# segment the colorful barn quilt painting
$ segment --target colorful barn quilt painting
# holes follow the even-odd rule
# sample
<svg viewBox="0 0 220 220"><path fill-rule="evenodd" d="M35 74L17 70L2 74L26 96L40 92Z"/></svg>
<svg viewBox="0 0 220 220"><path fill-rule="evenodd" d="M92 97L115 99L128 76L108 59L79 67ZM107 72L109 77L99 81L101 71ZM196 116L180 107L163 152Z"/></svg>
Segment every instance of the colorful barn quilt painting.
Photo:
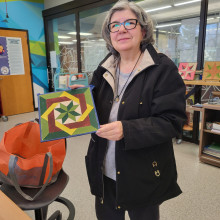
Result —
<svg viewBox="0 0 220 220"><path fill-rule="evenodd" d="M220 60L219 62L213 61L206 61L204 67L203 75L202 80L204 80L211 81L209 80L216 81L220 81Z"/></svg>
<svg viewBox="0 0 220 220"><path fill-rule="evenodd" d="M197 63L195 63L191 62L191 63L186 62L184 63L180 63L179 66L178 71L179 69L179 73L184 80L194 80L195 73L196 71Z"/></svg>
<svg viewBox="0 0 220 220"><path fill-rule="evenodd" d="M93 87L89 86L71 90L64 91L38 95L39 109L40 126L41 132L41 142L45 141L76 136L95 132L99 129L99 124L97 115L91 91Z"/></svg>

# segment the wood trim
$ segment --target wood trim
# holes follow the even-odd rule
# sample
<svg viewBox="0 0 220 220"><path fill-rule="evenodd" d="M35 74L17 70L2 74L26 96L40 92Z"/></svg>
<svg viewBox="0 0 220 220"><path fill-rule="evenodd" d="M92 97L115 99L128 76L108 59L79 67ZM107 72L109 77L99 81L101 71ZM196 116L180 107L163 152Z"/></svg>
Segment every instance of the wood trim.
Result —
<svg viewBox="0 0 220 220"><path fill-rule="evenodd" d="M218 110L220 111L220 105L215 105L207 104L203 104L203 108L207 109ZM220 112L219 111L219 113L220 113Z"/></svg>
<svg viewBox="0 0 220 220"><path fill-rule="evenodd" d="M190 110L202 112L202 108L191 106L186 106L186 111L190 111Z"/></svg>
<svg viewBox="0 0 220 220"><path fill-rule="evenodd" d="M190 81L184 80L184 83L187 85L205 85L216 86L220 86L220 82L212 81L208 81L198 80L194 80Z"/></svg>
<svg viewBox="0 0 220 220"><path fill-rule="evenodd" d="M219 159L205 154L201 154L200 158L200 162L201 160L202 162L210 164L215 166L220 167L220 160Z"/></svg>
<svg viewBox="0 0 220 220"><path fill-rule="evenodd" d="M104 5L114 3L118 1L116 0L82 0L84 1L77 0L79 1L74 1L65 3L42 11L42 13L43 17L52 16L56 15L60 13L67 12L73 10L79 10L77 9L84 6L87 7L82 10L90 9L94 7L98 7Z"/></svg>

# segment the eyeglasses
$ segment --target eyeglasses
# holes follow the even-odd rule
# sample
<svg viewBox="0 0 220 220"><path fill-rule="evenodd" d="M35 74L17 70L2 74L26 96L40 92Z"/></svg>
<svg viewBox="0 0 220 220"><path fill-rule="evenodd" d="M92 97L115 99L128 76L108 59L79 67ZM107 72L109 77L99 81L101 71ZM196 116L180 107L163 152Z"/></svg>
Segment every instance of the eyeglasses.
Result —
<svg viewBox="0 0 220 220"><path fill-rule="evenodd" d="M113 33L118 32L122 24L126 30L130 30L135 28L137 26L138 20L136 19L129 19L125 21L120 23L121 22L113 22L109 24L108 23L108 27L109 31Z"/></svg>

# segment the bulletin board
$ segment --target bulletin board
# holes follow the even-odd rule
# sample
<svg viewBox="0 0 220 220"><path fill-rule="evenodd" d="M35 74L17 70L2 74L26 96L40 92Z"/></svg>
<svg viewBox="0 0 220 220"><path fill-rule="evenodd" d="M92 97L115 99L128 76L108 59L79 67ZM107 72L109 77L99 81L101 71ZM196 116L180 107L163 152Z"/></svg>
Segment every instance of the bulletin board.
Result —
<svg viewBox="0 0 220 220"><path fill-rule="evenodd" d="M2 107L3 115L7 116L12 115L28 112L34 111L33 92L32 76L30 62L29 42L28 37L28 30L21 30L5 28L0 28L0 88Z"/></svg>

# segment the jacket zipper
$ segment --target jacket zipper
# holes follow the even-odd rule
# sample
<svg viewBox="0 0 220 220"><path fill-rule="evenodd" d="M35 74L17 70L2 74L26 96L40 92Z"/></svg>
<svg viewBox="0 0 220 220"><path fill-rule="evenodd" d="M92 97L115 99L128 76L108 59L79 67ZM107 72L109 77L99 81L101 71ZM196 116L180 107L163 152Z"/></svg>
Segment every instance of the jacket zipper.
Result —
<svg viewBox="0 0 220 220"><path fill-rule="evenodd" d="M143 69L137 74L132 79L127 86L121 98L122 101L123 99L123 98L130 83L143 71L147 69L152 66L158 65L159 64L155 64L151 65ZM116 201L115 201L116 203L116 207L118 207L117 200L118 193L117 178L117 170L116 155L116 149L115 150L115 160L116 174ZM118 119L118 113L120 109L121 105L120 103L117 114L117 121ZM116 148L116 144L115 143L115 148Z"/></svg>
<svg viewBox="0 0 220 220"><path fill-rule="evenodd" d="M136 74L128 84L126 87L124 92L121 98L122 101L123 99L123 98L130 83L143 71L144 71L150 67L158 65L159 64L155 64L151 65L143 69L137 74ZM118 113L121 105L121 104L119 106ZM117 119L118 121L118 116Z"/></svg>
<svg viewBox="0 0 220 220"><path fill-rule="evenodd" d="M102 180L103 188L102 197L100 199L102 200L100 201L102 205L103 203L104 205L104 177L103 179L104 175L104 163L106 156L108 148L108 147L107 145L105 152L103 163L101 168L102 172ZM110 114L110 112L108 117L109 119ZM111 113L111 110L110 111Z"/></svg>
<svg viewBox="0 0 220 220"><path fill-rule="evenodd" d="M103 189L102 196L100 199L101 204L104 204L104 177L103 179L104 173L103 175L104 171L104 166L101 167L102 173L102 181L103 187L102 191ZM105 154L106 154L106 153L105 152Z"/></svg>

